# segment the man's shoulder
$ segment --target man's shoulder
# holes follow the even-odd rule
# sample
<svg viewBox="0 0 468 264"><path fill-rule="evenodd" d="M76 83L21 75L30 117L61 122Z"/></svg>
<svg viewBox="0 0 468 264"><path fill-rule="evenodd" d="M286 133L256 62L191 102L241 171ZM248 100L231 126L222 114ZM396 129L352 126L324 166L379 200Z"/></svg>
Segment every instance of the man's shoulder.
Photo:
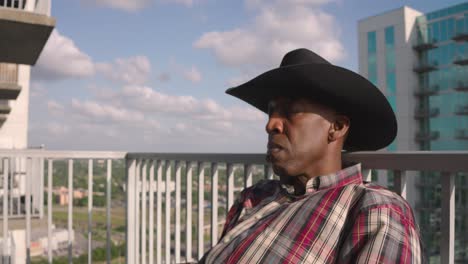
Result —
<svg viewBox="0 0 468 264"><path fill-rule="evenodd" d="M411 208L407 201L402 197L398 194L386 188L373 183L366 183L362 185L364 190L363 195L359 203L360 211L366 211L382 209L389 209L396 213L400 214L404 217L413 219L413 213Z"/></svg>

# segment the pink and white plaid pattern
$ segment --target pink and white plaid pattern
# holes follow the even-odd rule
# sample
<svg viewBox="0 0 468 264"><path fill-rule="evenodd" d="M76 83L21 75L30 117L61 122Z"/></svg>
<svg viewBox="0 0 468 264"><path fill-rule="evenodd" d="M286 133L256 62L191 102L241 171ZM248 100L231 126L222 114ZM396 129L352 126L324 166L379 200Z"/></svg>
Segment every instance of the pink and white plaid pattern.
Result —
<svg viewBox="0 0 468 264"><path fill-rule="evenodd" d="M360 163L330 175L325 175L311 179L307 184L306 194L299 196L294 195L277 181L272 180L262 181L255 185L244 190L229 212L221 239L218 244L205 254L202 262L209 263L420 263L424 261L418 229L414 222L412 210L405 200L395 193L373 184L363 183Z"/></svg>

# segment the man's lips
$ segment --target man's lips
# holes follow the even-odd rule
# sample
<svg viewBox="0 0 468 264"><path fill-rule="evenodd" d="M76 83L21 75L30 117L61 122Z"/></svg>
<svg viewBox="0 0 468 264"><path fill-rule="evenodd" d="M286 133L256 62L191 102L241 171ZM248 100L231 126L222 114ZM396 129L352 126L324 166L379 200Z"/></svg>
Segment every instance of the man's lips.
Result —
<svg viewBox="0 0 468 264"><path fill-rule="evenodd" d="M267 150L269 153L278 152L284 149L284 147L276 143L272 142L268 142L267 149Z"/></svg>

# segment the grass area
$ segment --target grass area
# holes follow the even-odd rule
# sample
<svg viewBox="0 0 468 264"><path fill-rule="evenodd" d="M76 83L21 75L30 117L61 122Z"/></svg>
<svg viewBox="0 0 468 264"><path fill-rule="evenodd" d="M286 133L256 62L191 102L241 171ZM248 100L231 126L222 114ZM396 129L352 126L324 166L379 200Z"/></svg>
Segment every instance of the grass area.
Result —
<svg viewBox="0 0 468 264"><path fill-rule="evenodd" d="M73 225L76 226L87 227L88 221L88 213L87 208L83 207L73 207ZM122 207L117 207L115 208L111 208L111 224L113 227L124 226L126 225L125 218L125 209ZM92 218L93 226L106 226L106 213L105 209L98 208L100 209L94 209L92 213ZM58 222L67 223L68 219L68 207L54 207L53 216L54 222Z"/></svg>

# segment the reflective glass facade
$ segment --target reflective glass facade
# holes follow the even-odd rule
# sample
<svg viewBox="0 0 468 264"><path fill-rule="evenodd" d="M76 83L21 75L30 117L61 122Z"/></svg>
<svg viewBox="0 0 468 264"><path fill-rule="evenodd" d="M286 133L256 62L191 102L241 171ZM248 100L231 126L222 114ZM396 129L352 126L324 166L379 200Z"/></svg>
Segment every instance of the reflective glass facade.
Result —
<svg viewBox="0 0 468 264"><path fill-rule="evenodd" d="M418 72L419 88L422 95L419 97L417 109L421 110L427 114L419 119L419 133L423 135L423 140L420 140L420 148L424 150L468 150L468 3L462 4L432 12L417 18L417 29L418 36L416 46L425 47L418 50L418 65L429 66L423 71ZM419 183L420 195L420 202L416 208L419 212L421 231L431 260L435 260L439 252L440 226L440 175L436 173L424 174ZM455 250L457 263L468 263L468 201L467 190L468 176L460 173L456 179L457 183L456 198L456 241Z"/></svg>

